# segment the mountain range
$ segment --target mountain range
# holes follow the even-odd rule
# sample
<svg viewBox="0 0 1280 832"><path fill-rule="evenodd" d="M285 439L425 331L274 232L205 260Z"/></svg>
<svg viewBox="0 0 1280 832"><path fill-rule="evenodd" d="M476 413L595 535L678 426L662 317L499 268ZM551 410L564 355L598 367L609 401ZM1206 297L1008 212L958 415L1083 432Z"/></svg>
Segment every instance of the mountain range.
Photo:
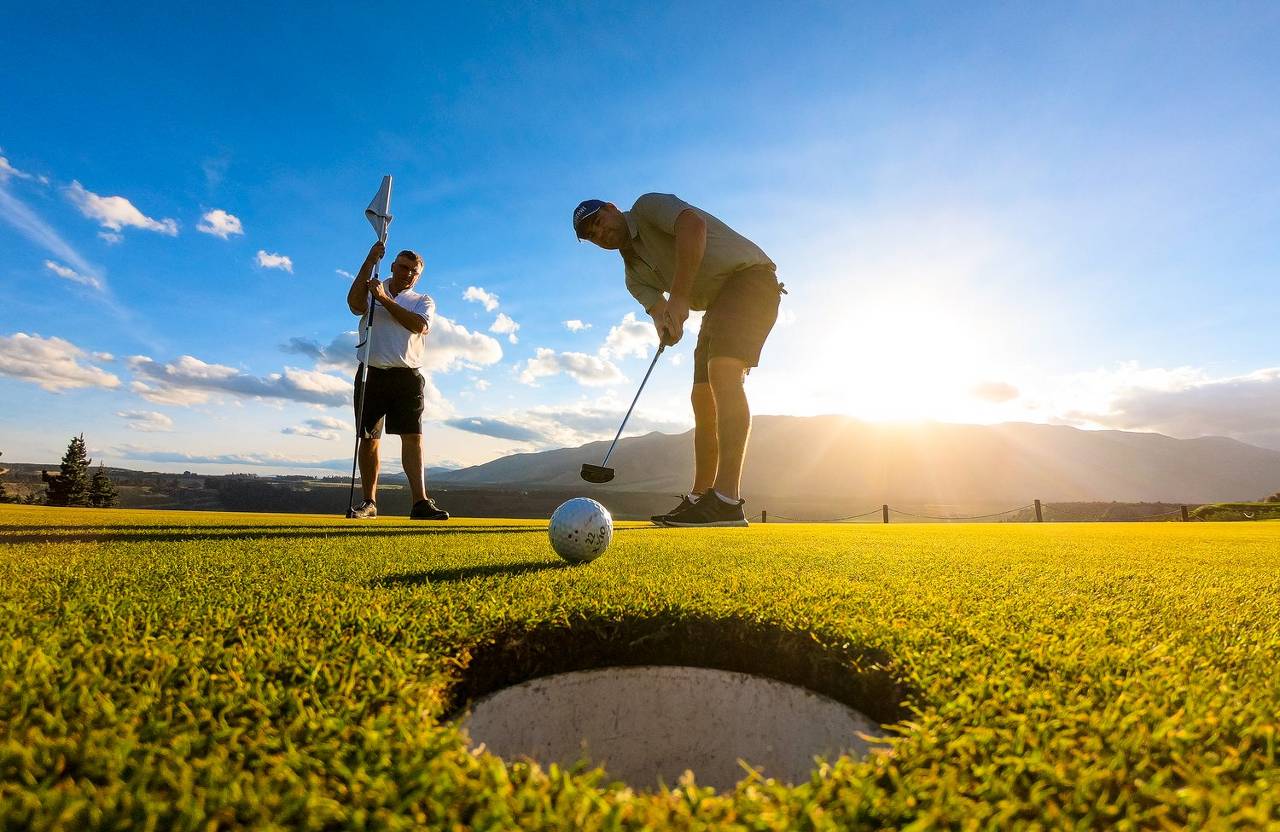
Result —
<svg viewBox="0 0 1280 832"><path fill-rule="evenodd" d="M757 498L769 495L922 505L1026 504L1037 498L1046 501L1157 501L1195 503L1257 499L1280 489L1280 453L1222 437L1179 439L1159 434L1022 423L989 425L869 423L843 416L757 416L754 422L743 478L743 492ZM609 460L617 475L609 487L618 490L679 493L689 488L692 479L693 435L690 431L677 435L655 433L622 439ZM457 484L550 487L580 486L579 469L583 463L599 464L610 443L602 441L572 448L511 455L480 465L435 474L434 481Z"/></svg>

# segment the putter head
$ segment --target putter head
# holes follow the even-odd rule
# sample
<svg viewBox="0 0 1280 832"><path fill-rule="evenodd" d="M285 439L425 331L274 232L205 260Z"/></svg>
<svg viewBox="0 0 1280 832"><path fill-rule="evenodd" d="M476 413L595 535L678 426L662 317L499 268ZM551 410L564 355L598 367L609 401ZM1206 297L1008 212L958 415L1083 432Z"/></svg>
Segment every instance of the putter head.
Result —
<svg viewBox="0 0 1280 832"><path fill-rule="evenodd" d="M613 479L615 473L613 469L605 467L587 464L583 464L580 475L582 479L590 483L599 484L607 483Z"/></svg>

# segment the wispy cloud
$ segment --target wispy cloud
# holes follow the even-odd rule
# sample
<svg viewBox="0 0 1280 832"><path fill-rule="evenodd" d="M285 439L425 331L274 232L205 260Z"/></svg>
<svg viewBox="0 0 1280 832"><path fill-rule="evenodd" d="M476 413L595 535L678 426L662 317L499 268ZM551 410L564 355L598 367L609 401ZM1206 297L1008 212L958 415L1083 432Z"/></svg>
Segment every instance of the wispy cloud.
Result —
<svg viewBox="0 0 1280 832"><path fill-rule="evenodd" d="M345 470L351 466L351 458L327 459L300 459L272 453L195 454L175 451L153 450L131 445L121 445L112 449L112 455L131 460L188 464L210 464L236 466L269 467L304 469Z"/></svg>
<svg viewBox="0 0 1280 832"><path fill-rule="evenodd" d="M68 263L80 274L94 277L101 280L101 272L89 263L48 224L27 205L7 190L0 180L0 218L9 224L30 241L56 257L61 261Z"/></svg>
<svg viewBox="0 0 1280 832"><path fill-rule="evenodd" d="M489 292L480 287L474 286L468 286L463 295L464 300L481 303L486 311L492 312L499 306L499 299L497 295Z"/></svg>
<svg viewBox="0 0 1280 832"><path fill-rule="evenodd" d="M488 330L500 334L506 334L510 343L515 344L519 342L516 333L520 328L520 324L516 322L504 313L499 313L497 317Z"/></svg>
<svg viewBox="0 0 1280 832"><path fill-rule="evenodd" d="M577 333L592 328L592 324L576 319L563 321L564 326L571 332Z"/></svg>
<svg viewBox="0 0 1280 832"><path fill-rule="evenodd" d="M41 177L19 170L12 165L6 157L0 154L0 184L14 178L28 180L47 181Z"/></svg>
<svg viewBox="0 0 1280 832"><path fill-rule="evenodd" d="M56 337L49 338L18 332L8 336L0 336L0 374L35 384L48 391L56 392L68 389L96 387L109 389L118 387L121 383L119 377L86 362L89 357L86 351L64 339Z"/></svg>
<svg viewBox="0 0 1280 832"><path fill-rule="evenodd" d="M50 260L44 260L44 266L54 274L63 279L99 290L103 288L102 282L96 277L92 275L83 275L72 269Z"/></svg>
<svg viewBox="0 0 1280 832"><path fill-rule="evenodd" d="M612 438L625 411L621 403L609 397L595 402L585 401L566 406L543 406L495 417L470 416L448 420L445 424L457 429L491 437L521 442L535 448L570 447L601 439ZM666 419L643 412L636 412L628 422L625 435L637 435L656 430L671 433L683 432L689 428L688 422Z"/></svg>
<svg viewBox="0 0 1280 832"><path fill-rule="evenodd" d="M259 266L264 268L279 269L292 273L293 271L293 264L291 258L285 255L274 253L270 253L264 250L258 250L256 257L256 261Z"/></svg>
<svg viewBox="0 0 1280 832"><path fill-rule="evenodd" d="M76 180L65 191L70 199L85 216L96 221L103 227L111 231L118 232L127 227L132 227L172 236L178 235L178 225L175 219L156 220L145 215L126 198L118 195L104 197L87 190Z"/></svg>
<svg viewBox="0 0 1280 832"><path fill-rule="evenodd" d="M118 411L114 415L130 421L126 425L129 429L141 432L171 432L174 424L172 418L165 414L156 411L136 410Z"/></svg>
<svg viewBox="0 0 1280 832"><path fill-rule="evenodd" d="M231 236L244 234L243 227L240 219L222 209L213 209L204 214L201 221L197 226L197 231L219 237L225 240Z"/></svg>

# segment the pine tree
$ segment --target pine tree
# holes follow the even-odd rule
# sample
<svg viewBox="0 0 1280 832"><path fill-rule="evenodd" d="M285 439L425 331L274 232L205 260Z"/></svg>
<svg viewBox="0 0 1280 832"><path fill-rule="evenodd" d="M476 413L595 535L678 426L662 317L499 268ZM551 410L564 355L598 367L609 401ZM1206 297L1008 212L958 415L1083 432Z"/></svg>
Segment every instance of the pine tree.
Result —
<svg viewBox="0 0 1280 832"><path fill-rule="evenodd" d="M88 459L83 434L71 439L68 448L61 461L60 474L49 482L47 503L54 506L89 506L88 496L90 487L88 468L92 460Z"/></svg>
<svg viewBox="0 0 1280 832"><path fill-rule="evenodd" d="M118 494L118 490L105 471L104 465L100 462L99 467L95 472L92 478L89 494L89 502L92 506L102 508L110 508L116 505Z"/></svg>

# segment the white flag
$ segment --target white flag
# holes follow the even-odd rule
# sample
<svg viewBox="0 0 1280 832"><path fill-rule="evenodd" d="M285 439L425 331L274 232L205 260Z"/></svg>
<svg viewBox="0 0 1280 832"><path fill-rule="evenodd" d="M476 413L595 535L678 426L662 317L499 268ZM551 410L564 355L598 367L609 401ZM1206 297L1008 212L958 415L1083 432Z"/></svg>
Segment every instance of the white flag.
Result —
<svg viewBox="0 0 1280 832"><path fill-rule="evenodd" d="M366 211L365 214L378 236L379 240L385 242L389 225L393 218L390 212L390 205L392 185L392 175L385 175L377 192Z"/></svg>

